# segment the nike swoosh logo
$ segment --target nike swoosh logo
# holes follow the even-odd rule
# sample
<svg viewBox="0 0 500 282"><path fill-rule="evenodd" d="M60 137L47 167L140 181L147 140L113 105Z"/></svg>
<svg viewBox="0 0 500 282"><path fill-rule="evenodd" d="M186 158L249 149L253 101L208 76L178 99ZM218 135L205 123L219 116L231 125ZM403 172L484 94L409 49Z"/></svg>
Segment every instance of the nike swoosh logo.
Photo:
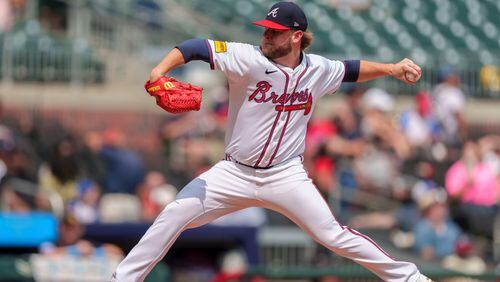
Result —
<svg viewBox="0 0 500 282"><path fill-rule="evenodd" d="M271 74L272 73L277 72L277 70L271 71L270 71L266 69L265 73L267 74Z"/></svg>

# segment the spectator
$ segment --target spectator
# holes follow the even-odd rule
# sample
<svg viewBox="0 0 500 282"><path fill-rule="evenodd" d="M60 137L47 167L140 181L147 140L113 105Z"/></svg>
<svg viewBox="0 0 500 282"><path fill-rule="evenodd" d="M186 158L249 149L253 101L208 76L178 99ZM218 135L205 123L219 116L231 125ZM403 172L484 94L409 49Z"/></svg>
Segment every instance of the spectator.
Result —
<svg viewBox="0 0 500 282"><path fill-rule="evenodd" d="M363 133L364 137L383 146L393 151L399 159L408 159L410 152L410 147L406 139L397 126L390 117L389 115L394 108L394 100L392 96L384 90L376 88L372 88L367 90L363 98L364 114L362 125Z"/></svg>
<svg viewBox="0 0 500 282"><path fill-rule="evenodd" d="M7 178L7 180L4 179L0 185L0 209L4 211L14 212L21 213L27 213L39 208L39 200L37 197L38 191L38 187L35 183L24 180L17 178L11 177L13 178Z"/></svg>
<svg viewBox="0 0 500 282"><path fill-rule="evenodd" d="M229 85L226 81L225 85L221 85L215 88L211 91L210 96L213 97L212 112L211 110L212 114L215 124L214 136L215 134L219 140L224 140L224 132L226 127L227 119L229 108L229 101L228 97L229 93Z"/></svg>
<svg viewBox="0 0 500 282"><path fill-rule="evenodd" d="M340 136L346 139L350 140L354 140L362 137L362 133L361 124L363 116L363 110L362 103L364 94L366 90L363 86L356 84L351 84L346 90L344 100L336 110L336 114L334 122L339 131Z"/></svg>
<svg viewBox="0 0 500 282"><path fill-rule="evenodd" d="M21 149L11 129L4 125L0 125L0 209L5 211L16 212L29 212L38 207L37 202L38 187L35 182L36 179L30 171L33 169L30 165L34 160L29 158Z"/></svg>
<svg viewBox="0 0 500 282"><path fill-rule="evenodd" d="M245 280L244 276L248 268L248 263L245 258L243 254L239 251L231 250L224 254L221 261L221 265L220 270L210 282L236 282L240 281L257 282L264 282L265 280L261 278L257 277L247 278Z"/></svg>
<svg viewBox="0 0 500 282"><path fill-rule="evenodd" d="M341 187L350 188L357 188L356 179L352 167L353 160L363 152L365 146L365 142L362 137L362 130L361 126L362 120L362 109L361 102L365 91L364 87L358 84L350 84L345 93L344 98L338 108L334 110L335 115L333 118L332 134L334 130L338 134L333 134L329 137L325 145L326 152L335 158L335 165L338 177L338 181ZM321 167L325 167L325 162L321 162Z"/></svg>
<svg viewBox="0 0 500 282"><path fill-rule="evenodd" d="M125 138L122 132L116 129L109 129L104 132L103 138L104 144L101 150L100 155L104 161L106 174L105 173L103 192L106 193L122 193L135 194L137 186L140 184L143 179L145 171L144 165L140 157L134 152L126 148L125 147Z"/></svg>
<svg viewBox="0 0 500 282"><path fill-rule="evenodd" d="M78 180L77 185L78 195L76 199L70 203L69 208L69 212L74 214L75 219L84 224L94 223L98 221L98 206L100 195L100 189L95 182L89 179L83 179L79 181Z"/></svg>
<svg viewBox="0 0 500 282"><path fill-rule="evenodd" d="M365 149L362 155L355 160L354 167L356 178L356 182L358 183L358 187L372 192L389 196L392 188L392 185L398 177L399 173L396 166L396 160L387 152L380 149L373 145L369 145Z"/></svg>
<svg viewBox="0 0 500 282"><path fill-rule="evenodd" d="M355 216L350 219L348 226L354 229L378 229L382 230L397 229L397 231L409 232L420 219L420 215L413 201L411 202L410 189L403 187L396 187L393 190L393 197L397 200L401 202L400 206L390 211L372 212Z"/></svg>
<svg viewBox="0 0 500 282"><path fill-rule="evenodd" d="M333 118L333 122L332 129L327 129L328 131L337 132L339 134L332 134L329 139L328 143L326 144L328 152L343 157L356 157L364 150L364 142L362 139L362 127L361 129L362 116L359 107L359 100L362 94L360 94L358 90L352 90L346 97L346 101L339 106L335 111L335 115ZM315 126L313 123L311 126Z"/></svg>
<svg viewBox="0 0 500 282"><path fill-rule="evenodd" d="M189 172L193 178L209 169L211 164L212 164L209 158L208 149L204 147L208 145L207 139L203 138L191 138L184 141L182 147L184 155L184 164L183 168Z"/></svg>
<svg viewBox="0 0 500 282"><path fill-rule="evenodd" d="M187 138L194 130L197 127L196 116L193 112L181 115L169 116L165 119L160 127L160 137L163 143L165 155L168 160L172 159L174 156L174 143L179 139L183 138Z"/></svg>
<svg viewBox="0 0 500 282"><path fill-rule="evenodd" d="M482 160L477 144L470 141L464 144L462 157L450 167L446 174L445 181L445 187L449 194L455 202L452 215L454 219L462 228L475 234L488 236L491 239L493 225L491 220L496 214L495 206L498 202L500 195L500 191L499 178L493 168Z"/></svg>
<svg viewBox="0 0 500 282"><path fill-rule="evenodd" d="M66 137L60 141L54 146L48 162L48 167L44 166L40 169L39 176L41 188L47 190L54 191L59 194L65 203L66 205L72 200L76 198L78 192L77 191L76 183L79 171L79 166L76 151L76 145L72 137Z"/></svg>
<svg viewBox="0 0 500 282"><path fill-rule="evenodd" d="M427 162L419 162L416 166L416 175L418 179L414 186L412 188L411 195L412 193L412 198L415 203L418 203L420 198L424 196L428 193L436 189L443 189L442 187L438 187L438 184L433 180L434 176L434 167L431 163Z"/></svg>
<svg viewBox="0 0 500 282"><path fill-rule="evenodd" d="M2 124L0 124L0 158L4 163L6 167L6 171L4 175L8 178L13 177L18 178L32 182L36 182L37 180L36 173L37 175L37 158L36 154L26 140L25 136L21 134L16 134L12 128Z"/></svg>
<svg viewBox="0 0 500 282"><path fill-rule="evenodd" d="M481 85L486 89L494 93L491 93L492 97L493 96L500 94L500 69L498 66L492 65L485 65L481 68L480 73L480 77Z"/></svg>
<svg viewBox="0 0 500 282"><path fill-rule="evenodd" d="M189 143L189 139L197 139L200 135L197 129L199 126L197 113L185 113L187 114L169 116L164 120L160 127L160 138L163 145L164 156L166 161L165 166L166 175L171 179L173 185L177 187L183 187L192 177L194 172L186 169L187 150L193 142ZM199 148L196 148L196 143L192 148L198 153Z"/></svg>
<svg viewBox="0 0 500 282"><path fill-rule="evenodd" d="M0 170L0 182L6 177L13 175L15 170L15 165L14 156L16 147L16 143L14 135L10 129L6 126L0 124L0 159L1 163Z"/></svg>
<svg viewBox="0 0 500 282"><path fill-rule="evenodd" d="M456 145L465 141L467 134L467 124L464 115L465 99L465 95L460 87L460 78L458 73L453 69L449 67L445 67L439 71L439 79L440 83L436 85L432 92L434 99L434 104L436 112L436 115L442 126L444 142L451 145Z"/></svg>
<svg viewBox="0 0 500 282"><path fill-rule="evenodd" d="M40 23L45 30L49 30L52 34L56 34L61 35L65 33L68 27L69 23L70 6L69 3L56 1L41 1L38 3L39 15L39 19Z"/></svg>
<svg viewBox="0 0 500 282"><path fill-rule="evenodd" d="M14 19L13 10L12 4L10 0L4 0L0 1L0 33L7 32L11 29L14 23Z"/></svg>
<svg viewBox="0 0 500 282"><path fill-rule="evenodd" d="M40 154L41 145L39 127L31 116L24 113L19 116L15 117L4 115L1 103L0 104L0 125L2 133L6 127L15 140L15 147L11 155L12 165L9 175L12 176L33 182L38 182L37 176L38 170L41 163Z"/></svg>
<svg viewBox="0 0 500 282"><path fill-rule="evenodd" d="M32 205L30 205L30 201L26 200L21 194L14 190L9 187L2 187L0 195L0 207L1 211L4 211L18 213L27 213L32 211Z"/></svg>
<svg viewBox="0 0 500 282"><path fill-rule="evenodd" d="M336 137L336 129L333 123L327 120L316 119L312 119L308 126L306 138L306 149L304 153L304 165L308 170L310 176L321 193L328 197L328 195L334 187L335 177L335 164L333 158L329 155L325 149L325 146L328 140Z"/></svg>
<svg viewBox="0 0 500 282"><path fill-rule="evenodd" d="M112 244L96 244L86 240L82 239L86 228L78 222L74 216L70 214L66 214L60 222L59 227L59 231L58 242L55 244L48 242L41 245L40 250L42 254L50 255L54 256L67 255L79 257L116 257L120 258L123 257L123 253L121 249Z"/></svg>
<svg viewBox="0 0 500 282"><path fill-rule="evenodd" d="M101 188L104 184L104 178L106 173L104 161L100 155L103 146L103 142L102 137L98 132L90 131L85 133L83 137L83 146L78 155L81 166L81 176L95 181Z"/></svg>
<svg viewBox="0 0 500 282"><path fill-rule="evenodd" d="M423 218L418 222L414 229L415 243L414 248L424 260L441 259L453 253L455 244L461 234L459 227L448 218L448 207L446 204L446 193L443 191L433 190L420 198L418 205L422 213Z"/></svg>
<svg viewBox="0 0 500 282"><path fill-rule="evenodd" d="M384 212L374 212L353 217L349 222L349 226L355 229L361 228L376 229L391 229L396 228L403 232L411 232L414 227L421 219L421 214L416 203L420 202L422 198L438 189L443 190L432 180L433 174L433 168L431 164L424 162L420 162L417 166L415 173L418 179L413 187L405 185L404 181L399 185L394 185L392 192L392 198L398 201L401 205L392 211Z"/></svg>
<svg viewBox="0 0 500 282"><path fill-rule="evenodd" d="M354 168L357 182L359 187L378 193L389 195L391 194L392 185L399 176L397 164L399 159L406 159L409 155L409 146L404 137L393 123L389 116L394 106L394 101L390 94L383 90L376 88L372 88L365 92L362 102L364 107L364 114L362 122L362 127L365 144L362 153L355 159Z"/></svg>
<svg viewBox="0 0 500 282"><path fill-rule="evenodd" d="M26 4L26 0L4 0L0 2L0 33L10 31L18 19L23 15Z"/></svg>
<svg viewBox="0 0 500 282"><path fill-rule="evenodd" d="M488 135L478 140L478 144L480 149L482 161L493 171L495 175L500 176L500 136L496 135Z"/></svg>
<svg viewBox="0 0 500 282"><path fill-rule="evenodd" d="M410 110L405 111L402 113L399 121L402 132L406 137L408 141L413 148L427 148L435 141L439 139L439 124L433 113L432 108L431 95L427 92L419 92L415 97L415 108Z"/></svg>
<svg viewBox="0 0 500 282"><path fill-rule="evenodd" d="M163 209L166 205L174 200L178 190L173 186L167 183L166 179L160 172L152 171L147 173L143 182L139 186L137 192L141 205L141 220L148 222L152 222Z"/></svg>
<svg viewBox="0 0 500 282"><path fill-rule="evenodd" d="M486 264L482 258L478 256L475 252L475 247L472 241L466 236L461 236L457 241L455 247L455 252L444 259L442 263L443 267L456 271L469 274L480 274L484 272L487 268ZM457 282L456 279L452 281ZM464 279L459 281L465 281Z"/></svg>

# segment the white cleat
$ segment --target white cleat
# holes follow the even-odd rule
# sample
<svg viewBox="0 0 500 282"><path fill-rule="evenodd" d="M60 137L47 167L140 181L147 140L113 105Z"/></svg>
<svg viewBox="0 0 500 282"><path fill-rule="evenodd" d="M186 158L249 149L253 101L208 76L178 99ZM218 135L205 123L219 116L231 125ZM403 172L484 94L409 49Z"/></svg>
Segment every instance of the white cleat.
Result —
<svg viewBox="0 0 500 282"><path fill-rule="evenodd" d="M434 281L422 274L421 273L417 281L418 282L434 282Z"/></svg>

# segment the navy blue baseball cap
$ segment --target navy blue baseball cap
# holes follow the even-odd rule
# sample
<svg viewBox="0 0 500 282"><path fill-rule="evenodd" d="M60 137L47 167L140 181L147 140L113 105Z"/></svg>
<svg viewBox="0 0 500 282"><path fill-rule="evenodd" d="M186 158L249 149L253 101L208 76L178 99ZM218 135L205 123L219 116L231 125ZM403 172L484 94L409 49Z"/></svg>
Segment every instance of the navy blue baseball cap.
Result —
<svg viewBox="0 0 500 282"><path fill-rule="evenodd" d="M280 30L285 30L296 29L304 31L307 29L308 23L305 14L300 7L296 4L292 2L278 2L272 6L267 15L265 19L257 21L252 22L252 24L268 28Z"/></svg>

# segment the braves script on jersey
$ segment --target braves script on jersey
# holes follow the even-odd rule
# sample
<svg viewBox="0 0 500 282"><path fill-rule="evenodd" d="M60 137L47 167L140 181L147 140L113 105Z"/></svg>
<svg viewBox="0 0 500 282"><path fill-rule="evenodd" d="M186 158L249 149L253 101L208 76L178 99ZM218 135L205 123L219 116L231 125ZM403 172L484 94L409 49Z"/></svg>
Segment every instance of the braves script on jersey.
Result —
<svg viewBox="0 0 500 282"><path fill-rule="evenodd" d="M312 114L312 110L320 98L325 94L335 92L339 87L343 79L345 68L342 62L329 60L320 56L303 53L300 65L293 69L276 64L266 58L258 47L247 44L207 40L211 54L211 68L221 70L227 77L229 84L229 108L225 142L227 155L234 160L253 167L269 167L300 155L304 152L307 124Z"/></svg>

